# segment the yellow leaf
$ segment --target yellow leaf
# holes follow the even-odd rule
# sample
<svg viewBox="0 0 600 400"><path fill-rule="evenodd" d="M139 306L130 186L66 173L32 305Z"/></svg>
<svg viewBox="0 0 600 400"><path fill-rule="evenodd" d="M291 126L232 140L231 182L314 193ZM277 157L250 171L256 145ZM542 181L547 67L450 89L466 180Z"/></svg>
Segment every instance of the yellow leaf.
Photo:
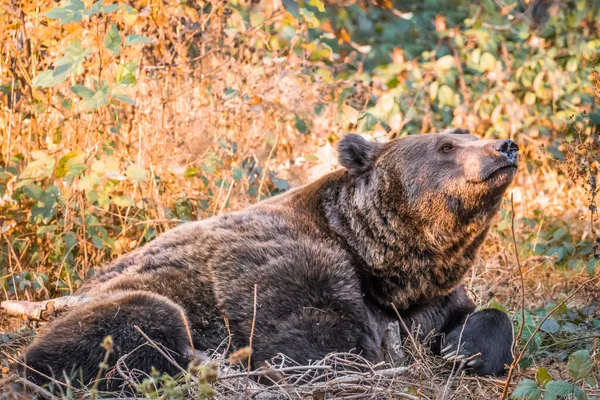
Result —
<svg viewBox="0 0 600 400"><path fill-rule="evenodd" d="M256 95L250 98L247 103L250 106L254 106L262 103L262 99L260 96L256 96Z"/></svg>

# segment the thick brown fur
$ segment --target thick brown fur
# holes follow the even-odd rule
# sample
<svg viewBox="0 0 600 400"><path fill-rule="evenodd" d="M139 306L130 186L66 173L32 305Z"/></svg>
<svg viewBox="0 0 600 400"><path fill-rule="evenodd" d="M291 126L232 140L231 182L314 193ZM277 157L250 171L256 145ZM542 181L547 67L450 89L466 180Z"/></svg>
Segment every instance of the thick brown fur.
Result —
<svg viewBox="0 0 600 400"><path fill-rule="evenodd" d="M226 319L232 336L233 349L248 345L254 313L254 285L257 285L257 307L252 360L252 368L280 353L302 364L336 351L356 351L375 363L383 358L382 343L387 323L395 319L392 302L403 316L426 334L432 331L446 333L456 342L457 330L475 307L459 284L476 256L516 169L516 145L510 141L484 141L459 131L402 138L383 144L369 142L352 133L343 138L339 147L341 164L346 168L327 175L317 181L238 212L179 226L99 271L79 290L94 300L52 322L22 357L30 367L61 380L63 371L77 370L73 384L87 384L96 376L103 353L100 345L105 335L111 335L116 344L110 367L120 355L140 353L128 360L129 367L148 372L153 367L173 374L172 365L161 359L151 347L136 348L145 341L131 326L137 324L151 339L169 348L184 367L189 348L183 318L187 319L196 350L216 349L227 337ZM469 343L468 353L481 352L487 359L475 373L502 373L504 362L510 362L511 325L505 314L479 312L470 316L477 322L460 343ZM28 376L41 384L47 379L35 373ZM117 388L120 382L108 379L108 388ZM490 332L484 329L489 324L501 327Z"/></svg>

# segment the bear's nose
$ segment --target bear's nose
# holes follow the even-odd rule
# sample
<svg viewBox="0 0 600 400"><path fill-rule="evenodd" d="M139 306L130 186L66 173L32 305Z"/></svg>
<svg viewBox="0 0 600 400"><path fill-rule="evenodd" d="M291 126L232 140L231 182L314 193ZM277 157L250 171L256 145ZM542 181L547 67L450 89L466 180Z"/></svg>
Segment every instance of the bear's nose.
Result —
<svg viewBox="0 0 600 400"><path fill-rule="evenodd" d="M505 157L508 161L512 162L516 161L517 154L519 150L517 143L509 139L503 140L498 140L493 143L492 148Z"/></svg>

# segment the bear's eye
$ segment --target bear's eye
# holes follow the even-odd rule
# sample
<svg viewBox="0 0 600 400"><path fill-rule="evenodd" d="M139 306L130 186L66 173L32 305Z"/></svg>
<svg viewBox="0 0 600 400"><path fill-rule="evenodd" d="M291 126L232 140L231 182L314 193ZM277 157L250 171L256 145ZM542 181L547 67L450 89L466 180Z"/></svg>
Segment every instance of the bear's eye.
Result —
<svg viewBox="0 0 600 400"><path fill-rule="evenodd" d="M454 150L455 149L455 145L452 143L446 143L441 146L440 150L445 153L448 153Z"/></svg>

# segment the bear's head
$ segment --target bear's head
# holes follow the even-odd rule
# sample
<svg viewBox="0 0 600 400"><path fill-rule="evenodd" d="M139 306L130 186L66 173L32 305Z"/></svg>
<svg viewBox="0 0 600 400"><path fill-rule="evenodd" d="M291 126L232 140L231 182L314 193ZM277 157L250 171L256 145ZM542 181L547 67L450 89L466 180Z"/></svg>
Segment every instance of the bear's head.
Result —
<svg viewBox="0 0 600 400"><path fill-rule="evenodd" d="M348 134L341 140L338 150L341 164L347 168L350 177L368 201L376 196L387 206L398 209L398 213L431 224L442 224L451 229L457 224L464 225L476 217L490 217L497 212L504 192L512 181L517 169L519 147L513 140L481 140L463 128L439 133L409 136L383 143L371 142L356 134Z"/></svg>
<svg viewBox="0 0 600 400"><path fill-rule="evenodd" d="M390 301L402 309L435 296L445 295L455 288L474 261L501 203L503 195L516 173L518 158L518 145L511 140L482 140L462 129L441 133L409 136L383 143L370 142L355 134L347 134L338 145L341 164L348 170L337 174L341 182L327 192L323 202L328 225L344 240L353 254L362 261L359 265L365 292L382 307L389 307Z"/></svg>

